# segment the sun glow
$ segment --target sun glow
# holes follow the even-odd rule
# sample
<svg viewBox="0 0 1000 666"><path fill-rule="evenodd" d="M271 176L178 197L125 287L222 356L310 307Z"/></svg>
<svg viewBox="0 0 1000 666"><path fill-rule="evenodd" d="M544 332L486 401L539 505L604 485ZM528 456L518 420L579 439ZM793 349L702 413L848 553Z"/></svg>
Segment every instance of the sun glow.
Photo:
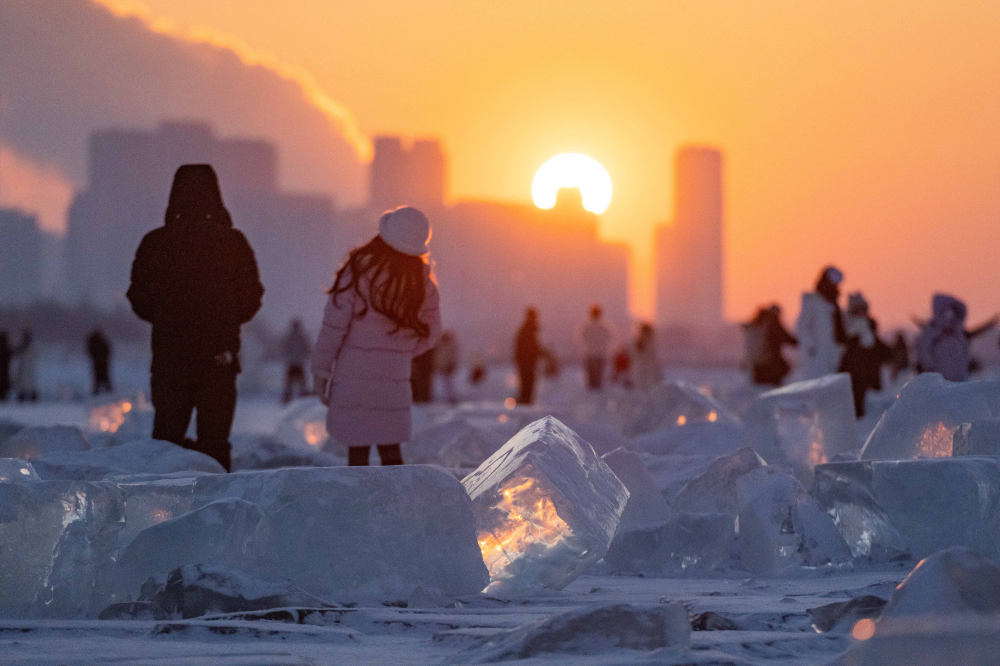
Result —
<svg viewBox="0 0 1000 666"><path fill-rule="evenodd" d="M607 170L596 160L586 155L575 153L564 153L551 158L539 167L532 182L532 198L536 206L543 209L550 209L555 206L558 191L562 188L579 188L582 197L583 207L594 214L602 214L609 206L612 195L612 183Z"/></svg>

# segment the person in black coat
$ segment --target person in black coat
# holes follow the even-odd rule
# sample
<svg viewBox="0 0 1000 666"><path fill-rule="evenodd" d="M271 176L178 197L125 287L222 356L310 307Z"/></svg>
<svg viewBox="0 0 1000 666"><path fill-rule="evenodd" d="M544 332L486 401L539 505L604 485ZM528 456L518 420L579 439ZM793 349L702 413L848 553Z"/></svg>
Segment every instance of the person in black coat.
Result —
<svg viewBox="0 0 1000 666"><path fill-rule="evenodd" d="M229 471L231 448L228 440L236 405L236 376L239 372L240 328L260 309L263 292L254 253L244 235L235 228L223 203L216 174L209 164L182 165L175 174L163 226L150 231L141 241L133 263L128 298L136 315L152 324L151 397L155 411L152 436L211 455ZM184 439L192 412L197 411L197 442Z"/></svg>
<svg viewBox="0 0 1000 666"><path fill-rule="evenodd" d="M86 342L87 352L91 360L93 384L93 395L97 395L103 392L111 393L113 389L110 380L110 362L111 348L109 342L101 329L97 328L88 335Z"/></svg>

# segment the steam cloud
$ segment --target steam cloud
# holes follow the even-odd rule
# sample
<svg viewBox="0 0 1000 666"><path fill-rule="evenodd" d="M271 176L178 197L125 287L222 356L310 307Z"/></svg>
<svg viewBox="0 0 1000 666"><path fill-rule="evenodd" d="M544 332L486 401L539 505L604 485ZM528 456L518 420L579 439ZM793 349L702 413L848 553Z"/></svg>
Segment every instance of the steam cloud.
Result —
<svg viewBox="0 0 1000 666"><path fill-rule="evenodd" d="M80 0L57 2L16 1L0 3L0 21L3 37L0 47L0 142L42 165L55 166L79 187L86 182L86 138L92 131L120 127L152 129L165 119L207 120L219 136L264 138L278 145L282 183L287 189L331 193L341 202L356 203L364 197L362 157L369 148L346 114L338 118L312 102L302 82L266 66L246 63L235 51L155 31L137 17L117 16L103 6Z"/></svg>

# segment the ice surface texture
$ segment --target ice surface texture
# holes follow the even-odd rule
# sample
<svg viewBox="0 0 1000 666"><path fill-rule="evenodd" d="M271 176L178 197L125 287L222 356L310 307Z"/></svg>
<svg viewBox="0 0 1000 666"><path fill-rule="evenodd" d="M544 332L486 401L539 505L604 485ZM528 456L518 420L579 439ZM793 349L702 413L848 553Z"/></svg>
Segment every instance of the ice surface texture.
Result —
<svg viewBox="0 0 1000 666"><path fill-rule="evenodd" d="M897 400L882 416L870 434L861 451L861 459L890 460L942 457L952 456L953 438L956 430L961 424L980 420L1000 417L1000 378L995 379L953 383L934 373L924 373L917 376L903 387Z"/></svg>
<svg viewBox="0 0 1000 666"><path fill-rule="evenodd" d="M61 450L47 452L33 459L34 468L43 479L84 480L99 480L122 475L142 473L151 474L167 474L175 472L193 472L220 473L224 471L220 464L212 458L199 452L186 449L169 442L145 438L114 446L83 451Z"/></svg>
<svg viewBox="0 0 1000 666"><path fill-rule="evenodd" d="M526 426L462 482L473 502L480 547L491 578L490 590L499 592L540 587L562 588L604 555L614 535L629 495L627 489L606 464L597 457L591 446L553 416L547 416Z"/></svg>
<svg viewBox="0 0 1000 666"><path fill-rule="evenodd" d="M938 550L957 545L973 548L989 557L1000 558L1000 457L961 457L900 461L866 461L834 463L817 467L813 493L819 503L834 519L856 556L879 550L889 553L907 551L915 558L922 558Z"/></svg>
<svg viewBox="0 0 1000 666"><path fill-rule="evenodd" d="M954 434L952 456L985 455L995 456L1000 455L1000 418L974 420L970 423L964 423L956 429Z"/></svg>
<svg viewBox="0 0 1000 666"><path fill-rule="evenodd" d="M86 451L92 447L81 429L74 426L62 425L54 426L32 426L23 428L0 442L0 457L9 458L18 458L29 460L57 451Z"/></svg>
<svg viewBox="0 0 1000 666"><path fill-rule="evenodd" d="M919 563L895 590L874 627L874 634L870 640L860 642L838 659L837 664L913 664L917 665L960 664L994 664L1000 651L1000 565L967 548L953 547L935 553Z"/></svg>
<svg viewBox="0 0 1000 666"><path fill-rule="evenodd" d="M649 651L664 648L686 649L690 643L691 628L687 611L683 605L677 602L656 606L641 606L626 604L610 604L590 606L557 614L488 639L483 644L458 655L457 663L484 663L571 654L590 656L622 648L639 651Z"/></svg>
<svg viewBox="0 0 1000 666"><path fill-rule="evenodd" d="M288 580L315 595L337 600L406 598L416 587L436 588L449 595L476 593L489 582L476 541L470 503L457 479L439 468L420 466L353 468L306 468L195 477L188 484L163 482L133 484L126 488L127 505L138 501L143 515L174 518L230 497L255 506L262 516L256 522L249 516L254 512L241 503L220 504L212 514L185 517L196 526L205 524L215 513L239 515L242 528L217 529L215 538L226 541L218 552L225 565L244 561L247 572L268 580ZM153 553L157 540L169 551L176 525L150 538L142 547ZM194 563L181 552L171 567ZM160 565L149 574L164 573ZM143 531L134 540L148 536Z"/></svg>
<svg viewBox="0 0 1000 666"><path fill-rule="evenodd" d="M470 501L457 479L437 467L408 466L402 467L288 469L155 480L90 483L71 481L0 481L0 613L9 617L93 617L110 603L133 601L147 577L162 579L171 569L187 564L214 564L242 571L261 580L288 581L317 596L340 601L405 599L420 587L453 596L476 593L487 585L488 577L477 543Z"/></svg>
<svg viewBox="0 0 1000 666"><path fill-rule="evenodd" d="M753 449L770 463L790 464L805 483L811 482L813 466L833 460L835 455L856 452L858 442L855 425L855 416L849 375L841 373L794 383L761 394L751 407L744 420L744 445Z"/></svg>
<svg viewBox="0 0 1000 666"><path fill-rule="evenodd" d="M115 543L124 521L124 509L121 492L111 483L93 483L73 481L45 481L26 478L0 482L0 617L72 617L83 616L107 604L106 577L112 569Z"/></svg>
<svg viewBox="0 0 1000 666"><path fill-rule="evenodd" d="M739 504L738 527L738 541L741 564L749 571L760 574L774 574L793 566L816 566L850 560L850 551L828 515L822 511L795 478L772 467L759 467L737 478L735 482Z"/></svg>

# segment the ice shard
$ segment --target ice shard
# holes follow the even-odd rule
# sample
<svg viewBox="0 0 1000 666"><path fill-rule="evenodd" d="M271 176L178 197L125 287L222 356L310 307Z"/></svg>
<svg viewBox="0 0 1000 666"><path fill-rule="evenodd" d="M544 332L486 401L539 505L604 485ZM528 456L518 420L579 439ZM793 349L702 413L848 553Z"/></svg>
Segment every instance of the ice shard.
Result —
<svg viewBox="0 0 1000 666"><path fill-rule="evenodd" d="M1000 455L1000 418L974 420L970 423L964 423L956 429L953 438L953 456L985 455L995 456Z"/></svg>
<svg viewBox="0 0 1000 666"><path fill-rule="evenodd" d="M776 574L789 567L813 566L850 561L850 551L828 515L822 511L794 477L769 466L753 470L736 479L739 513L737 526L740 561L745 568L756 574Z"/></svg>
<svg viewBox="0 0 1000 666"><path fill-rule="evenodd" d="M863 549L866 541L883 548L901 550L903 546L914 558L922 558L936 551L953 546L966 546L994 558L1000 557L1000 522L997 518L997 509L1000 504L1000 458L969 456L895 461L870 460L829 464L818 468L814 494L820 505L834 516L842 533L853 543L852 550ZM900 536L898 540L887 524Z"/></svg>
<svg viewBox="0 0 1000 666"><path fill-rule="evenodd" d="M122 493L112 484L65 481L18 480L0 482L0 617L75 617L95 613L106 605L102 593L104 576L112 567L116 538L123 525Z"/></svg>
<svg viewBox="0 0 1000 666"><path fill-rule="evenodd" d="M896 402L883 414L865 442L860 455L861 459L882 460L947 457L952 455L956 430L963 424L983 419L1000 418L1000 378L965 382L949 382L937 373L924 373L917 376L903 387Z"/></svg>
<svg viewBox="0 0 1000 666"><path fill-rule="evenodd" d="M721 403L708 393L682 380L654 385L648 392L636 395L622 406L625 435L632 436L664 429L704 423L736 424L740 420Z"/></svg>
<svg viewBox="0 0 1000 666"><path fill-rule="evenodd" d="M813 466L831 461L839 454L855 453L858 447L853 401L849 377L845 372L794 383L761 394L751 407L744 420L744 445L753 449L770 463L784 463L792 466L802 481L811 482Z"/></svg>
<svg viewBox="0 0 1000 666"><path fill-rule="evenodd" d="M499 592L545 587L561 589L604 555L614 535L629 495L627 489L606 464L598 458L590 445L554 417L548 416L529 424L462 481L473 503L480 548L490 575L490 589Z"/></svg>

